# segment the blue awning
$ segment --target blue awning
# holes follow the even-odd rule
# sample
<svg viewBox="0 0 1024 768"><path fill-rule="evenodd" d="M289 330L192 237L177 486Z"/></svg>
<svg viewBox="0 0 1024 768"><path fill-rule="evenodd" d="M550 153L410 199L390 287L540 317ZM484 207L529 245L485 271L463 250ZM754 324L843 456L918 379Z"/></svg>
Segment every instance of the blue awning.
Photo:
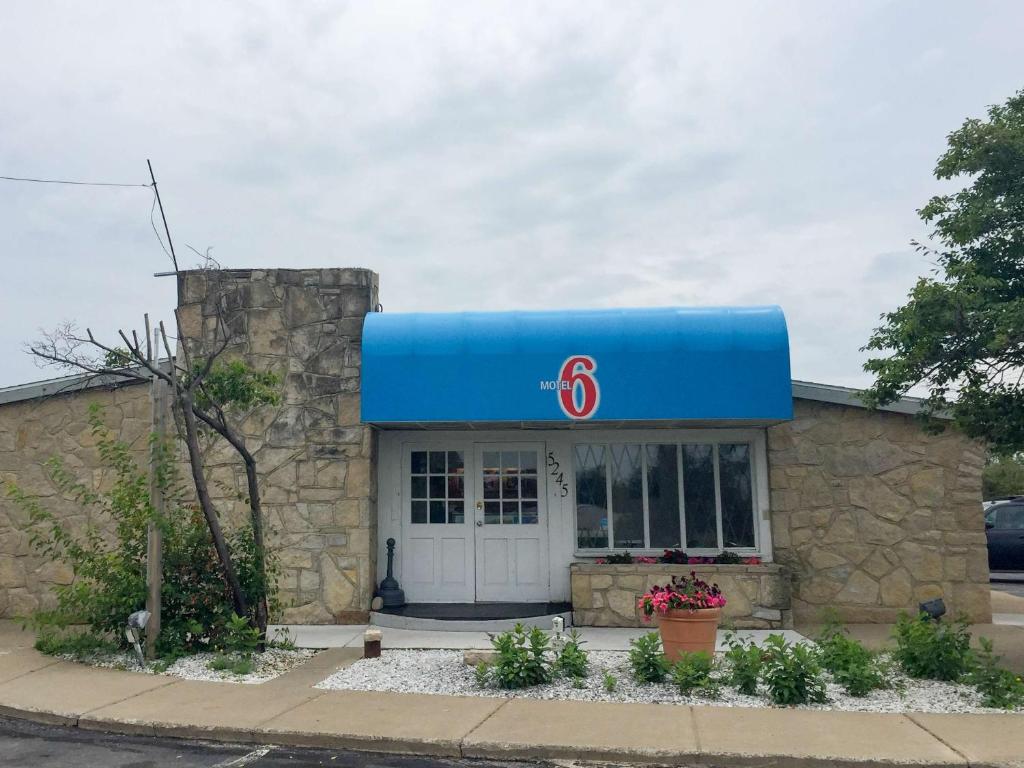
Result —
<svg viewBox="0 0 1024 768"><path fill-rule="evenodd" d="M779 421L793 418L788 336L784 314L778 306L757 307L676 308L444 313L370 313L365 319L362 347L362 419L366 423L393 424L444 422L689 421Z"/></svg>

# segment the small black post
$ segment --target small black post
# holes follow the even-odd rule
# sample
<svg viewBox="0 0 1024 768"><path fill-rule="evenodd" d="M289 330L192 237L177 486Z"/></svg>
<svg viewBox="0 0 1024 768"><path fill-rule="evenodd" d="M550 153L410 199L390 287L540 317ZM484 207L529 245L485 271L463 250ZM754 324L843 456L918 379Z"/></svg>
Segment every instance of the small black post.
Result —
<svg viewBox="0 0 1024 768"><path fill-rule="evenodd" d="M387 570L386 577L380 584L378 595L382 600L384 608L396 608L405 605L405 595L398 582L393 575L393 561L396 542L394 538L388 538L386 542L387 550Z"/></svg>

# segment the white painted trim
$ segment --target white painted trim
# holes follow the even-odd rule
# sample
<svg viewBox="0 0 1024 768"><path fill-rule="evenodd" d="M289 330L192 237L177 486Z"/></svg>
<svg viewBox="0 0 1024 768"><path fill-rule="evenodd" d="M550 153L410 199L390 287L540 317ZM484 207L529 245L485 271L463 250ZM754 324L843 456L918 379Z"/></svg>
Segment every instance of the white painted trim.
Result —
<svg viewBox="0 0 1024 768"><path fill-rule="evenodd" d="M401 457L403 443L441 447L465 445L468 457L475 443L543 443L548 507L548 561L551 601L568 601L570 597L569 566L574 560L606 556L615 549L583 550L576 548L575 499L575 480L572 467L574 446L578 443L636 442L642 444L657 444L742 442L751 445L754 514L759 524L755 526L755 548L730 550L744 556L760 556L766 563L773 560L770 513L766 430L762 428L684 429L597 429L584 431L548 430L452 430L424 432L420 430L388 430L380 433L378 470L379 504L379 534L378 581L383 578L386 569L385 540L392 535L401 543L403 475ZM547 455L554 455L568 487L564 497L547 467ZM681 548L694 555L715 555L719 549L686 548L685 516L681 513ZM395 576L402 580L402 548L400 544L396 559ZM684 498L683 470L678 465L680 507ZM663 549L629 550L635 555L659 555Z"/></svg>

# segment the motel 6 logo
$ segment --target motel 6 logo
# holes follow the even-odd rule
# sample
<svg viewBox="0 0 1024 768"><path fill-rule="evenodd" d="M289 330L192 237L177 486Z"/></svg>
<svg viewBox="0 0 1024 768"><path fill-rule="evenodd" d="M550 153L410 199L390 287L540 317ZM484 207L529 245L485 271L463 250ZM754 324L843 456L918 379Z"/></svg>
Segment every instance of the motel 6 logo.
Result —
<svg viewBox="0 0 1024 768"><path fill-rule="evenodd" d="M590 419L596 412L600 402L600 388L594 373L597 368L596 361L589 355L572 355L563 362L557 380L541 380L540 385L541 390L556 390L560 407L568 418L578 420Z"/></svg>

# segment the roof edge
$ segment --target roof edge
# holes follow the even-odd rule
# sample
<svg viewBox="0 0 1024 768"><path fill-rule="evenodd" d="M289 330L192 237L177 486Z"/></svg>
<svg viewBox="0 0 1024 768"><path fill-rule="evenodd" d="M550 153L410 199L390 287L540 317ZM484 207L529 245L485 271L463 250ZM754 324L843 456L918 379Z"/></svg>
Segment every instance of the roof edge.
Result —
<svg viewBox="0 0 1024 768"><path fill-rule="evenodd" d="M866 404L859 397L860 390L837 385L831 385L793 379L792 384L793 398L829 403L870 410ZM877 406L876 410L911 415L916 415L922 412L926 401L921 397L903 396L889 404ZM950 421L953 417L947 412L939 412L934 417Z"/></svg>
<svg viewBox="0 0 1024 768"><path fill-rule="evenodd" d="M115 375L74 374L66 376L0 388L0 405L62 395L85 390L133 385L142 383L135 380L122 378ZM792 394L793 398L867 409L866 405L859 399L859 391L853 388L792 379ZM890 404L879 406L876 410L912 415L921 413L925 401L921 398L905 396ZM938 414L936 418L951 419L950 414ZM165 359L160 365L167 365ZM141 371L139 367L130 370Z"/></svg>
<svg viewBox="0 0 1024 768"><path fill-rule="evenodd" d="M94 389L110 389L141 384L145 382L110 374L101 375L82 373L0 388L0 406L14 403L64 395ZM126 369L134 372L145 373L140 365ZM159 361L160 366L166 369L168 362L166 359Z"/></svg>

